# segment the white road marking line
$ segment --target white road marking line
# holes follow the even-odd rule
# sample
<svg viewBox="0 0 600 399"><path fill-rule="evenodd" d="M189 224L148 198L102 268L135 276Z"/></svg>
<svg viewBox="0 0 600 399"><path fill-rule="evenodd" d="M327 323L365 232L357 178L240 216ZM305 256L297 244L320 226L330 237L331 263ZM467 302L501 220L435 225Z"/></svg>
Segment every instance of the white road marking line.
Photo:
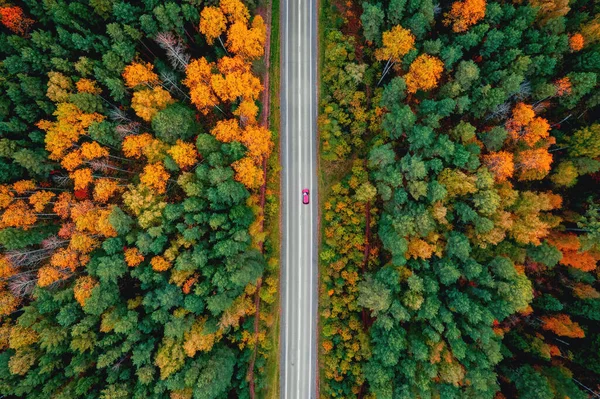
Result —
<svg viewBox="0 0 600 399"><path fill-rule="evenodd" d="M301 166L302 158L302 142L301 138L302 126L302 122L301 113L302 109L300 84L301 82L301 35L301 0L298 0L297 6L298 22L297 50L298 54L297 64L298 72L298 81L297 79L298 88L297 92L298 102L297 108L298 112L298 129L297 136L299 156L298 159L298 168L299 176L298 183L301 187L302 175L302 170ZM301 317L302 313L301 309L298 309L298 323L297 327L298 335L296 364L297 370L297 377L296 398L300 398L301 363L300 360L301 336ZM300 204L300 207L298 211L298 237L300 250L298 254L298 261L297 268L301 268L302 250L301 221L302 208L303 204ZM299 270L298 287L298 302L300 305L302 297L302 281L301 270Z"/></svg>

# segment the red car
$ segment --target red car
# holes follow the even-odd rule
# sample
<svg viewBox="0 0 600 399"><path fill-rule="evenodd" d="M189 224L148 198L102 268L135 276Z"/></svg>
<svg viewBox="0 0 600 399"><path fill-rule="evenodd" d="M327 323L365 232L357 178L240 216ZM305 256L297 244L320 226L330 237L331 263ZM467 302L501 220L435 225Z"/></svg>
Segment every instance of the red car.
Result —
<svg viewBox="0 0 600 399"><path fill-rule="evenodd" d="M309 189L306 189L306 188L302 190L302 200L303 204L309 204Z"/></svg>

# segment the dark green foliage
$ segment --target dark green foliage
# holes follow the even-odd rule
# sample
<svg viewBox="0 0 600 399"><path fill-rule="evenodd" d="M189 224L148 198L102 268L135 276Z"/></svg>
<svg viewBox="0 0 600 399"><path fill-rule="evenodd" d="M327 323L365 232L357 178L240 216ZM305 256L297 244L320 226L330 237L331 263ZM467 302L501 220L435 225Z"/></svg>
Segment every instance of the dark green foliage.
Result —
<svg viewBox="0 0 600 399"><path fill-rule="evenodd" d="M170 144L174 144L177 139L184 140L190 139L193 135L198 133L198 127L195 118L195 112L190 108L180 103L174 103L158 113L152 120L152 128L158 138Z"/></svg>

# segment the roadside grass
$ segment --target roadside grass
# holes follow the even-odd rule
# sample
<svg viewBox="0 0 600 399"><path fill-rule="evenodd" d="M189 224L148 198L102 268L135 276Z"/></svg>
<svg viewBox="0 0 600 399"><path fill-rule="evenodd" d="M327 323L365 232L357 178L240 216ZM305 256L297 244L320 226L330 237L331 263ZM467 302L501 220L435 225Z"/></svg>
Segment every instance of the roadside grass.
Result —
<svg viewBox="0 0 600 399"><path fill-rule="evenodd" d="M264 277L273 277L280 281L280 253L281 247L280 224L281 185L280 174L280 99L279 95L280 89L280 37L279 33L280 19L279 0L271 0L271 37L269 82L270 100L269 127L271 131L274 144L274 151L268 162L267 169L267 202L266 206L269 210L265 216L265 229L268 233L266 240L268 251L268 258L275 258L276 262L274 268L268 268L268 274ZM268 316L271 321L271 325L267 332L266 340L272 343L266 356L267 360L261 377L265 382L261 390L257 392L257 397L265 399L278 399L280 393L279 386L280 340L280 296L278 290L275 302L267 305L263 301L262 306L268 305Z"/></svg>

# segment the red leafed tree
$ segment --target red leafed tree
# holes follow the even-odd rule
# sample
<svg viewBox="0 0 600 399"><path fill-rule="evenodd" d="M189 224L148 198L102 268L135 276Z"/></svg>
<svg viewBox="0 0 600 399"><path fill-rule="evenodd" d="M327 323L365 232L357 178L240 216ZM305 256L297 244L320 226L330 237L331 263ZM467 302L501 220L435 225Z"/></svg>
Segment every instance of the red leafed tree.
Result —
<svg viewBox="0 0 600 399"><path fill-rule="evenodd" d="M26 36L31 26L34 22L34 20L26 17L23 12L22 8L17 6L1 7L0 10L0 19L2 24L10 30L22 36Z"/></svg>

